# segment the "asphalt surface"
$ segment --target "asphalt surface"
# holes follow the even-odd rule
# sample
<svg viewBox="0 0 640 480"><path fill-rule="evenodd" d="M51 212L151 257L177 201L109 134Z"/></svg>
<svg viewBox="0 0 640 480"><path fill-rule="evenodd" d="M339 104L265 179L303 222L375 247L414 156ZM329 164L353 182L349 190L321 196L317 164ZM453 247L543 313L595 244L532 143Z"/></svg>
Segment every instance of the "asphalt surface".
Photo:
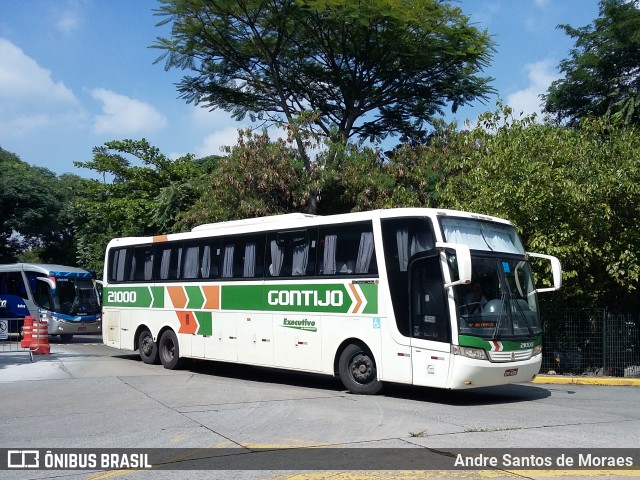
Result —
<svg viewBox="0 0 640 480"><path fill-rule="evenodd" d="M263 449L298 451L310 447L337 449L338 454L350 448L378 448L379 455L394 453L397 448L419 448L430 452L493 448L498 452L518 452L518 447L543 454L570 449L614 448L637 452L640 444L640 379L549 376L539 376L534 383L456 392L387 384L378 396L357 396L346 392L337 378L206 361L190 361L183 370L171 371L141 362L137 353L118 351L102 345L100 337L77 337L71 344L51 343L51 354L34 356L33 363L27 351L0 351L0 449L138 449L148 449L161 455L171 471L111 469L92 471L0 471L1 478L173 478L194 478L196 472L184 469L184 456L194 450L255 453ZM337 469L279 470L260 469L202 471L196 476L210 478L326 479L389 478L577 478L600 476L608 478L636 477L640 470L533 470L495 468L454 471L398 469L355 470L339 465Z"/></svg>

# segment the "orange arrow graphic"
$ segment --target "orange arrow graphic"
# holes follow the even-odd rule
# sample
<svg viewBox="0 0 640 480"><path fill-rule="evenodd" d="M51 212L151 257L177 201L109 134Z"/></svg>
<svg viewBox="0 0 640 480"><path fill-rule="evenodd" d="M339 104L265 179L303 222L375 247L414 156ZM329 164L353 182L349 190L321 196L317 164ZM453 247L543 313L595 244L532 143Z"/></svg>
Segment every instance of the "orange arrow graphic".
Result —
<svg viewBox="0 0 640 480"><path fill-rule="evenodd" d="M349 287L354 295L356 299L356 304L354 308L352 309L352 313L358 313L359 310L363 303L361 298L355 285L349 283Z"/></svg>
<svg viewBox="0 0 640 480"><path fill-rule="evenodd" d="M220 309L220 286L201 286L202 290L206 299L203 309Z"/></svg>
<svg viewBox="0 0 640 480"><path fill-rule="evenodd" d="M180 322L180 328L178 333L195 334L197 330L198 326L196 319L193 312L187 311L176 311L176 315L177 315Z"/></svg>
<svg viewBox="0 0 640 480"><path fill-rule="evenodd" d="M174 308L178 309L186 307L187 301L187 297L185 292L182 287L178 286L171 286L166 288L171 299Z"/></svg>

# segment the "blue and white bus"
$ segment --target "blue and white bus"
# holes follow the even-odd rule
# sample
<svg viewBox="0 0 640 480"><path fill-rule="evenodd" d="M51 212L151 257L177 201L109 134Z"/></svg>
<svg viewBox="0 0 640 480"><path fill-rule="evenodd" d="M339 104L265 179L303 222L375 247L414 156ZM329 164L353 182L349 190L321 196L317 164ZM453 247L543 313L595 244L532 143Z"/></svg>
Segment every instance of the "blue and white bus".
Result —
<svg viewBox="0 0 640 480"><path fill-rule="evenodd" d="M48 321L48 335L59 335L62 342L69 342L74 335L102 334L102 318L98 283L92 273L86 270L69 266L45 264L17 263L0 265L0 317L16 322L15 331L20 332L25 315L30 315L39 320Z"/></svg>

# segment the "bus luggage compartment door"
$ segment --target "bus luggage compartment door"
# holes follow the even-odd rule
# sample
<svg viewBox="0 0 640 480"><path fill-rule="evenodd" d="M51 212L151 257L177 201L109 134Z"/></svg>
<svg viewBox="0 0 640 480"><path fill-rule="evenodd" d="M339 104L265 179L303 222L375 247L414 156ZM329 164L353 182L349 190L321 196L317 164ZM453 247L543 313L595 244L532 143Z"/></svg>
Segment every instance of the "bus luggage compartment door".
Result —
<svg viewBox="0 0 640 480"><path fill-rule="evenodd" d="M105 308L103 314L103 344L120 349L120 314L119 310L113 310Z"/></svg>

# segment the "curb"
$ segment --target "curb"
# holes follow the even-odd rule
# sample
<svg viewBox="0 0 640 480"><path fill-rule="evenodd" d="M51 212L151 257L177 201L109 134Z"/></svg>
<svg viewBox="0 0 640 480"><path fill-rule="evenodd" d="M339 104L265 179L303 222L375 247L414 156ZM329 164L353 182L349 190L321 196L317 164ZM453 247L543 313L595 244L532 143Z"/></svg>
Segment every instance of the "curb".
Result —
<svg viewBox="0 0 640 480"><path fill-rule="evenodd" d="M589 385L612 386L636 386L640 387L640 378L627 378L605 377L587 377L565 376L539 375L531 382L537 384L568 384Z"/></svg>

